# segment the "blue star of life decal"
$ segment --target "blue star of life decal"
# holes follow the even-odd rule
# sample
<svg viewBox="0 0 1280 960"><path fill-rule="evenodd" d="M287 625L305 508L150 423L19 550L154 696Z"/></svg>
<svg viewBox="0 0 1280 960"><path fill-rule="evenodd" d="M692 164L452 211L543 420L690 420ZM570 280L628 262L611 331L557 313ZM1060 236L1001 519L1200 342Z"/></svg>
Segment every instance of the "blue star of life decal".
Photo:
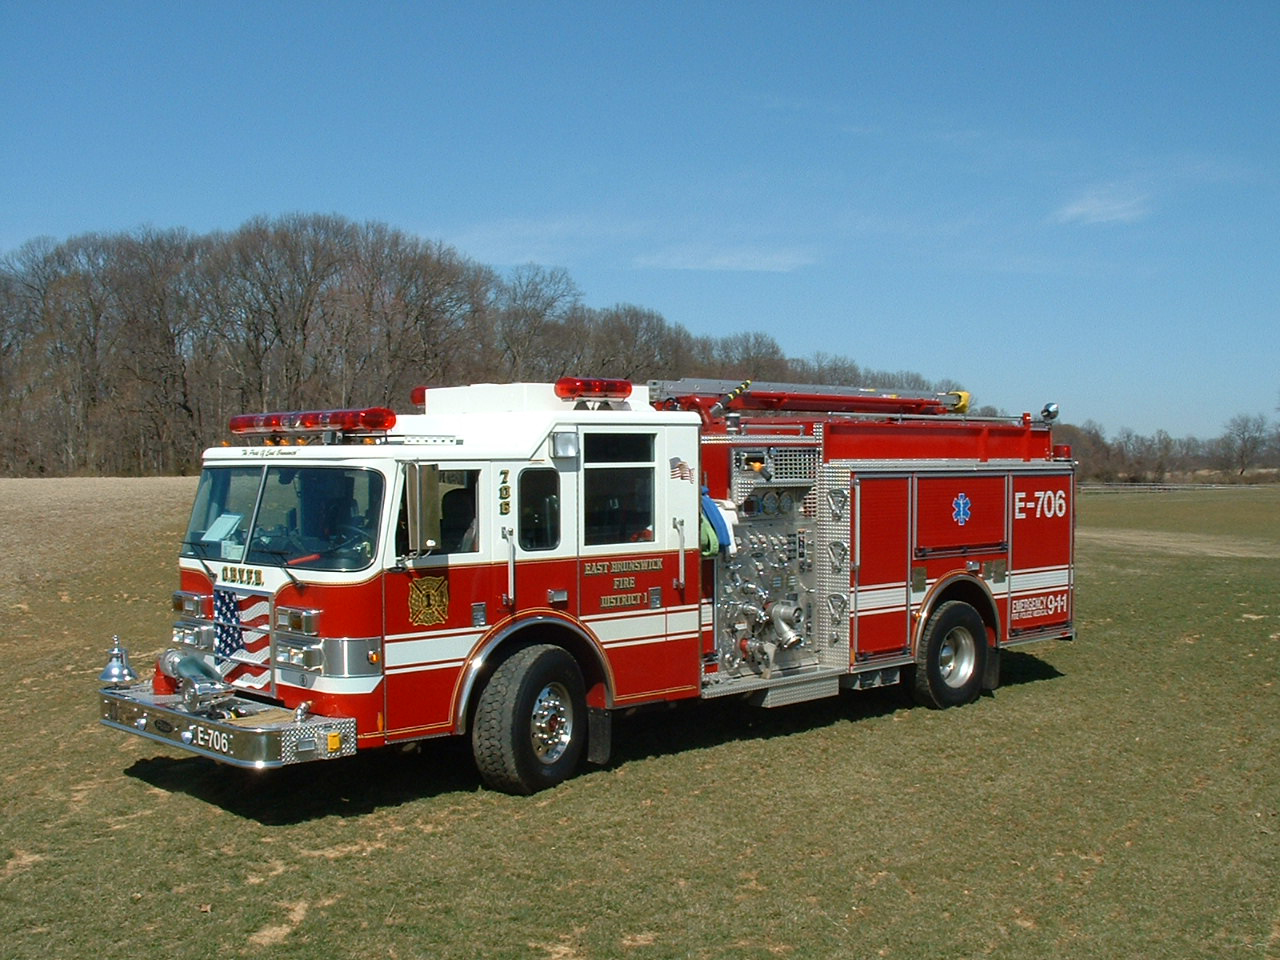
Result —
<svg viewBox="0 0 1280 960"><path fill-rule="evenodd" d="M971 512L972 502L965 493L959 493L953 501L953 519L958 525L962 526L966 524L971 516Z"/></svg>

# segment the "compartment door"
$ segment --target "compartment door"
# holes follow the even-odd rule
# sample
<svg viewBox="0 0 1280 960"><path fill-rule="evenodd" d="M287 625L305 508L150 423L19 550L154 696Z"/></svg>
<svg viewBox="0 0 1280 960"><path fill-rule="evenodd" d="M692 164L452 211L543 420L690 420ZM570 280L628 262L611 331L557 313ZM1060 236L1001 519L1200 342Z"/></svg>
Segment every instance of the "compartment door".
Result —
<svg viewBox="0 0 1280 960"><path fill-rule="evenodd" d="M909 620L908 616L910 557L910 478L906 476L854 476L853 509L852 624L851 653L854 664L875 657L904 652L909 649Z"/></svg>

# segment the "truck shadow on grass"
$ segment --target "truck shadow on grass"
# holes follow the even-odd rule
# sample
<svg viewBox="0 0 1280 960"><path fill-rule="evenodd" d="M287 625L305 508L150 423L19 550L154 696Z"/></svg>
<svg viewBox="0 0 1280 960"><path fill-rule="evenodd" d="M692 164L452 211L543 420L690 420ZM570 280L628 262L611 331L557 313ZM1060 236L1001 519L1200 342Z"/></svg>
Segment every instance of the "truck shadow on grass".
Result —
<svg viewBox="0 0 1280 960"><path fill-rule="evenodd" d="M466 738L446 738L395 748L368 751L344 760L306 764L267 771L249 771L197 757L156 756L135 761L124 773L163 791L181 793L268 827L291 825L333 816L354 817L449 793L473 793L483 788ZM605 771L642 760L738 742L773 739L840 724L874 719L912 708L908 683L801 703L777 709L755 708L731 697L707 701L689 701L617 717L613 725L613 751ZM1054 666L1029 654L1006 650L1002 658L1002 688L1055 679L1064 676Z"/></svg>
<svg viewBox="0 0 1280 960"><path fill-rule="evenodd" d="M660 708L638 711L635 715L618 717L613 726L613 750L609 768L642 759L737 742L771 739L846 723L855 723L891 715L901 710L927 709L913 702L909 677L897 684L858 693L843 692L838 696L809 701L774 709L755 708L734 697L704 701L684 701ZM1053 665L1024 652L1006 651L1002 654L1001 687L1005 688L1064 677ZM1000 690L982 695L984 699L998 696Z"/></svg>
<svg viewBox="0 0 1280 960"><path fill-rule="evenodd" d="M446 793L475 791L482 786L470 755L468 742L461 738L446 738L408 746L365 751L346 759L310 763L262 771L247 770L198 757L158 756L137 760L124 773L166 792L182 793L265 826L293 825L332 816L355 817Z"/></svg>
<svg viewBox="0 0 1280 960"><path fill-rule="evenodd" d="M1000 685L1004 687L1013 686L1061 678L1065 675L1050 663L1032 654L1015 650L1004 650L1001 655Z"/></svg>

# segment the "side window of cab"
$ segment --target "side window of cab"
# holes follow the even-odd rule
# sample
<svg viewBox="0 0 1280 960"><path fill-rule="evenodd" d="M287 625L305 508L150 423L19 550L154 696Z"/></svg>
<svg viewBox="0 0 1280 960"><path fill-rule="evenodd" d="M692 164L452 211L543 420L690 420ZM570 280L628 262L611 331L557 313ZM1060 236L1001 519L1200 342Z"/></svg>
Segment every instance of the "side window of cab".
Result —
<svg viewBox="0 0 1280 960"><path fill-rule="evenodd" d="M584 544L589 545L642 542L654 540L654 462L655 434L585 433L584 438Z"/></svg>
<svg viewBox="0 0 1280 960"><path fill-rule="evenodd" d="M520 547L526 551L549 550L559 546L561 538L560 499L560 476L557 470L550 468L529 468L520 473L518 482L519 540Z"/></svg>
<svg viewBox="0 0 1280 960"><path fill-rule="evenodd" d="M478 505L479 470L442 470L439 474L440 545L431 553L449 555L472 553L479 551L479 538L478 531L480 519ZM396 553L403 557L408 551L408 521L407 504L402 496L397 527Z"/></svg>

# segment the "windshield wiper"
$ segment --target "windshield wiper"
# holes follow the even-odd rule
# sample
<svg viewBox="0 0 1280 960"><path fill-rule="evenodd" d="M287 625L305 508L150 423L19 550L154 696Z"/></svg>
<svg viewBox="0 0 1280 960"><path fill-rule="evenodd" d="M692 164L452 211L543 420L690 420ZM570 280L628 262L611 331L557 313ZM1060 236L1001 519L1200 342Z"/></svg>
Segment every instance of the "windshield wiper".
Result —
<svg viewBox="0 0 1280 960"><path fill-rule="evenodd" d="M206 561L204 554L208 549L205 541L193 541L185 540L181 542L183 546L190 549L190 555L199 562L211 580L216 583L217 578L213 570ZM202 552L197 553L197 549Z"/></svg>
<svg viewBox="0 0 1280 960"><path fill-rule="evenodd" d="M182 546L191 550L193 556L198 557L208 552L208 545L207 541L195 540L182 540ZM196 551L200 551L200 554L196 554Z"/></svg>
<svg viewBox="0 0 1280 960"><path fill-rule="evenodd" d="M301 591L305 589L306 583L298 579L289 568L291 561L287 552L283 551L268 549L259 547L253 552L258 553L264 553L278 558L280 568L293 585Z"/></svg>

